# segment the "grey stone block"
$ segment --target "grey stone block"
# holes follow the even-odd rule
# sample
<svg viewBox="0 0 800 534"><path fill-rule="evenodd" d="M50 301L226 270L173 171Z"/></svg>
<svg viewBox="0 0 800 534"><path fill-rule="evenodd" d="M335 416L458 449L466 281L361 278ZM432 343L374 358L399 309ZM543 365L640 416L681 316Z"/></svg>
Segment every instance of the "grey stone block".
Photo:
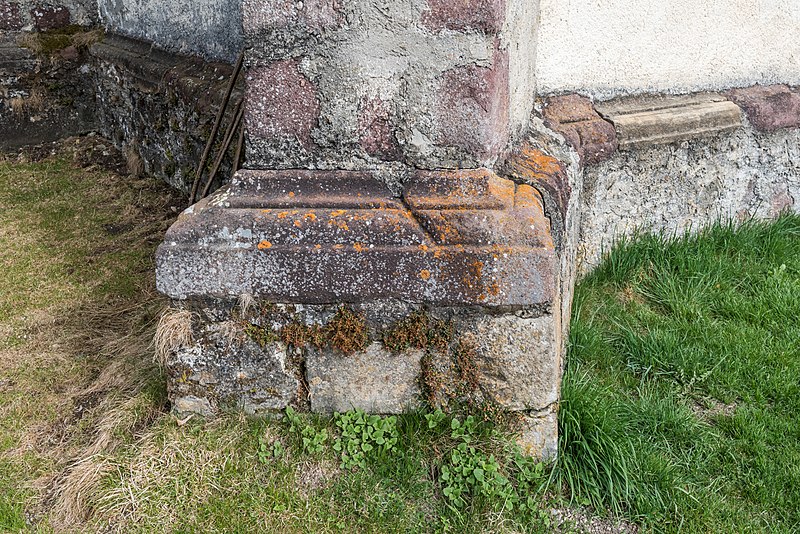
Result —
<svg viewBox="0 0 800 534"><path fill-rule="evenodd" d="M492 316L488 315L458 320L456 331L462 344L475 349L479 384L483 392L504 409L511 411L540 410L558 401L560 376L560 348L556 333L555 318L550 314L535 318L524 318L513 315Z"/></svg>
<svg viewBox="0 0 800 534"><path fill-rule="evenodd" d="M330 350L310 350L307 357L306 368L312 411L319 413L344 412L354 409L361 409L370 413L389 414L402 413L419 406L421 392L418 383L422 351L410 350L400 354L393 354L380 343L375 342L364 351L348 357Z"/></svg>

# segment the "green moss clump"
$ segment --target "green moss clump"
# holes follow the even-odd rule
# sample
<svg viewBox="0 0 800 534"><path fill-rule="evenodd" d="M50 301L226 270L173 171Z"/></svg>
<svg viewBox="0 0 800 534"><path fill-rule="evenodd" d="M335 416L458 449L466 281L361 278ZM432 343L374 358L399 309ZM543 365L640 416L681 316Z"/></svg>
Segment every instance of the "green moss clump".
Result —
<svg viewBox="0 0 800 534"><path fill-rule="evenodd" d="M365 319L362 314L357 314L351 310L345 307L341 307L333 318L325 328L325 332L329 345L333 348L346 355L351 355L366 348L369 340Z"/></svg>
<svg viewBox="0 0 800 534"><path fill-rule="evenodd" d="M425 350L431 349L442 353L446 352L453 336L453 328L451 322L435 319L421 311L417 311L397 323L383 335L383 344L393 352L402 352L410 348Z"/></svg>
<svg viewBox="0 0 800 534"><path fill-rule="evenodd" d="M244 332L255 342L262 348L263 348L272 343L278 341L279 337L272 329L252 324L248 324L244 326Z"/></svg>

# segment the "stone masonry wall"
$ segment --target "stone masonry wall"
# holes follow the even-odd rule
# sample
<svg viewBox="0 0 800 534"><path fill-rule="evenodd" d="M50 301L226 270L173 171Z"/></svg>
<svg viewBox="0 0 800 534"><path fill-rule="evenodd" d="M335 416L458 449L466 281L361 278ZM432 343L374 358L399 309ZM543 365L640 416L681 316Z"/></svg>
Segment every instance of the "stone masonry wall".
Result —
<svg viewBox="0 0 800 534"><path fill-rule="evenodd" d="M93 45L91 49L95 73L98 127L101 133L113 141L116 145L141 162L143 172L162 179L179 190L187 193L191 188L196 170L232 72L232 67L225 63L206 62L194 57L177 55L165 52L146 42L110 35L100 43ZM234 92L217 139L221 139L225 128L233 119L235 104L242 96L241 83ZM227 181L232 173L233 148L230 148L216 179ZM218 145L211 155L216 157Z"/></svg>
<svg viewBox="0 0 800 534"><path fill-rule="evenodd" d="M653 96L592 103L589 99L572 95L545 99L543 111L546 121L572 144L584 165L584 191L577 259L579 272L588 272L619 239L637 232L653 232L671 236L698 230L717 221L739 222L749 219L771 219L786 211L800 212L800 89L783 85L744 88L718 94L700 94L675 97Z"/></svg>
<svg viewBox="0 0 800 534"><path fill-rule="evenodd" d="M380 165L397 168L397 164L426 168L469 168L493 164L526 128L533 99L533 39L536 1L530 0L472 0L454 3L440 0L358 0L351 2L316 0L299 3L276 0L244 0L243 17L248 53L248 166L254 168L368 168Z"/></svg>
<svg viewBox="0 0 800 534"><path fill-rule="evenodd" d="M51 30L71 25L92 26L97 23L97 0L0 0L0 32L39 31Z"/></svg>

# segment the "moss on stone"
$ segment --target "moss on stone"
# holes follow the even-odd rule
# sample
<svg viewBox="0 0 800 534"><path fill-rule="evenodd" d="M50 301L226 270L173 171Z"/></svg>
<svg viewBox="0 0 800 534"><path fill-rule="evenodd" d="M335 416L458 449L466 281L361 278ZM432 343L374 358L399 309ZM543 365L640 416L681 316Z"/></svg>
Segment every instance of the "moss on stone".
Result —
<svg viewBox="0 0 800 534"><path fill-rule="evenodd" d="M423 311L417 311L397 323L383 334L383 343L388 349L394 352L402 352L410 348L425 350L431 349L442 353L446 352L452 339L453 327L451 322L437 319L431 317Z"/></svg>
<svg viewBox="0 0 800 534"><path fill-rule="evenodd" d="M366 323L363 315L354 312L345 306L340 307L333 319L325 326L325 331L328 342L331 347L346 355L350 355L363 350L368 346L369 338Z"/></svg>

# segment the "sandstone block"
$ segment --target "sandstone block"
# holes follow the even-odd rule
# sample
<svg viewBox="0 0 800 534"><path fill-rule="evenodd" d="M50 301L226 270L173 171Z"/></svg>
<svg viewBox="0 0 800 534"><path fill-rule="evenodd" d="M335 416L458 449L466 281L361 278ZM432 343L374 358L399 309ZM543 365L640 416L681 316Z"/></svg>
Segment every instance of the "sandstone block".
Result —
<svg viewBox="0 0 800 534"><path fill-rule="evenodd" d="M625 98L595 105L598 112L614 125L620 149L628 149L659 144L664 144L733 131L741 126L741 112L737 106L720 95L711 93L683 96L650 96Z"/></svg>
<svg viewBox="0 0 800 534"><path fill-rule="evenodd" d="M438 31L445 28L450 30L463 31L472 29L482 31L490 34L499 32L502 28L506 14L506 0L428 0L428 9L422 13L422 22L424 26L434 31Z"/></svg>
<svg viewBox="0 0 800 534"><path fill-rule="evenodd" d="M782 128L795 128L800 127L800 90L783 85L774 85L772 86L756 86L740 89L731 90L727 95L745 111L750 122L756 129L768 132L772 132Z"/></svg>
<svg viewBox="0 0 800 534"><path fill-rule="evenodd" d="M561 134L576 149L583 165L595 164L608 159L617 151L618 143L614 127L603 119L594 109L591 102L588 98L573 94L550 98L545 102L543 110L543 117L547 126Z"/></svg>
<svg viewBox="0 0 800 534"><path fill-rule="evenodd" d="M402 413L418 407L421 401L419 384L420 364L423 352L411 350L396 355L391 353L380 343L373 343L363 352L348 357L330 350L309 350L306 363L306 374L310 392L311 410L318 413L344 412L355 409L361 409L369 413L388 414Z"/></svg>
<svg viewBox="0 0 800 534"><path fill-rule="evenodd" d="M552 407L539 412L532 412L523 416L522 429L516 441L521 448L524 455L541 459L545 462L555 461L558 451L558 415L556 409Z"/></svg>
<svg viewBox="0 0 800 534"><path fill-rule="evenodd" d="M496 47L491 67L481 67L473 65L454 68L443 73L439 80L439 89L436 99L436 105L438 134L437 143L460 148L484 160L496 157L505 147L509 137L509 74L507 53Z"/></svg>
<svg viewBox="0 0 800 534"><path fill-rule="evenodd" d="M293 60L276 61L267 67L260 67L249 70L247 75L246 118L248 130L251 136L260 137L276 144L296 141L307 150L312 147L311 133L319 118L320 106L315 87L307 78L300 73L297 62Z"/></svg>
<svg viewBox="0 0 800 534"><path fill-rule="evenodd" d="M30 13L35 27L38 31L42 31L60 28L69 25L71 20L71 16L69 11L66 7L60 6L49 6L41 5L32 9Z"/></svg>
<svg viewBox="0 0 800 534"><path fill-rule="evenodd" d="M187 211L170 230L157 255L157 282L160 290L177 299L207 296L226 298L247 294L276 302L322 304L392 299L437 305L533 306L552 302L557 259L539 195L528 186L518 186L485 170L420 173L411 179L406 192L407 205L395 199L372 173L351 171L241 171L229 186Z"/></svg>
<svg viewBox="0 0 800 534"><path fill-rule="evenodd" d="M502 408L512 411L540 410L557 402L560 382L560 350L556 336L556 318L549 314L536 318L525 318L507 314L498 316L486 315L459 320L456 327L463 345L475 349L479 385L482 391Z"/></svg>
<svg viewBox="0 0 800 534"><path fill-rule="evenodd" d="M23 26L23 22L20 15L20 6L18 2L0 2L0 30L20 30Z"/></svg>

